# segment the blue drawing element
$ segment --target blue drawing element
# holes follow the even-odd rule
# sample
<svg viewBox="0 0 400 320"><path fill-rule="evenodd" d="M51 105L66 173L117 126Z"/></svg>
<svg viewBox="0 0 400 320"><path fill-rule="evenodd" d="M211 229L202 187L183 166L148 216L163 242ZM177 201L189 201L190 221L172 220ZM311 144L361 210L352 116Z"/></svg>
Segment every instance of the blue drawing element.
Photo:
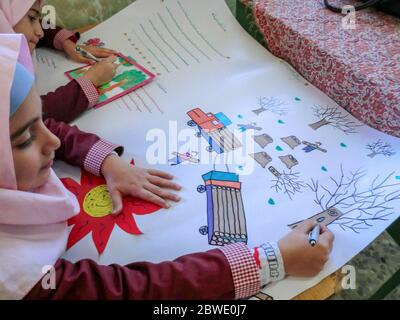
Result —
<svg viewBox="0 0 400 320"><path fill-rule="evenodd" d="M295 97L296 102L297 101L301 101L301 100L299 97Z"/></svg>
<svg viewBox="0 0 400 320"><path fill-rule="evenodd" d="M257 127L257 123L251 122L253 123L245 124L239 124L237 125L240 131L243 132L247 131L248 130L252 130L261 131L262 129L261 127Z"/></svg>
<svg viewBox="0 0 400 320"><path fill-rule="evenodd" d="M329 170L324 166L322 166L321 169L322 171L326 172Z"/></svg>
<svg viewBox="0 0 400 320"><path fill-rule="evenodd" d="M238 117L239 119L243 119L243 115L240 115L239 113Z"/></svg>
<svg viewBox="0 0 400 320"><path fill-rule="evenodd" d="M315 150L322 151L320 152L327 153L327 150L321 148L322 143L320 142L312 143L305 141L301 142L305 145L307 146L302 149L303 150L307 153L313 152Z"/></svg>
<svg viewBox="0 0 400 320"><path fill-rule="evenodd" d="M220 113L215 114L215 116L219 121L222 125L226 127L232 124L232 122L224 113L220 112Z"/></svg>
<svg viewBox="0 0 400 320"><path fill-rule="evenodd" d="M275 205L276 204L274 200L275 199L270 198L268 201L269 204L271 205Z"/></svg>
<svg viewBox="0 0 400 320"><path fill-rule="evenodd" d="M217 171L211 171L202 176L205 183L197 188L198 192L205 190L207 197L207 213L208 235L208 243L211 245L222 246L228 244L241 242L247 244L248 239L245 214L241 190L241 183L237 174L233 173Z"/></svg>
<svg viewBox="0 0 400 320"><path fill-rule="evenodd" d="M400 176L398 176L394 177L398 180L400 180Z"/></svg>
<svg viewBox="0 0 400 320"><path fill-rule="evenodd" d="M173 153L174 157L168 160L170 165L172 166L176 166L184 162L188 162L197 164L201 161L197 158L195 157L199 154L196 152L191 152L181 153L175 152Z"/></svg>
<svg viewBox="0 0 400 320"><path fill-rule="evenodd" d="M282 120L278 120L278 124L284 124L286 123Z"/></svg>
<svg viewBox="0 0 400 320"><path fill-rule="evenodd" d="M309 153L315 150L315 148L311 146L307 146L304 148L302 149L307 153Z"/></svg>
<svg viewBox="0 0 400 320"><path fill-rule="evenodd" d="M347 146L345 143L341 143L340 146L344 148L348 147Z"/></svg>
<svg viewBox="0 0 400 320"><path fill-rule="evenodd" d="M208 234L208 226L203 226L199 228L199 231L202 236L203 234L203 236Z"/></svg>
<svg viewBox="0 0 400 320"><path fill-rule="evenodd" d="M200 193L202 193L206 192L206 187L204 185L200 185L197 187L197 191Z"/></svg>
<svg viewBox="0 0 400 320"><path fill-rule="evenodd" d="M244 170L244 166L240 165L238 166L239 170L243 171Z"/></svg>
<svg viewBox="0 0 400 320"><path fill-rule="evenodd" d="M277 151L283 151L282 147L278 146L276 148Z"/></svg>
<svg viewBox="0 0 400 320"><path fill-rule="evenodd" d="M197 138L203 136L209 144L206 151L210 152L214 151L219 154L232 151L242 146L240 142L228 128L226 127L232 124L231 120L223 113L211 114L213 113L204 113L201 109L197 108L187 113L191 119L187 124L191 127L197 126L199 131L196 134Z"/></svg>
<svg viewBox="0 0 400 320"><path fill-rule="evenodd" d="M179 165L179 164L183 162L183 161L179 155L176 156L168 160L170 165L173 166Z"/></svg>

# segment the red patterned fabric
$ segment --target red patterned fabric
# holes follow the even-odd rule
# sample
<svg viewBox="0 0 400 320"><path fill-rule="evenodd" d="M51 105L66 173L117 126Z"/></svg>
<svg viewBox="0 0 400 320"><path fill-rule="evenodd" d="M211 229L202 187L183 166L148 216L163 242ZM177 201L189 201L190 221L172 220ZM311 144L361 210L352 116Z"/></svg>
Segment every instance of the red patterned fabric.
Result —
<svg viewBox="0 0 400 320"><path fill-rule="evenodd" d="M63 45L64 41L74 36L75 36L75 32L65 29L61 29L56 35L54 39L54 47L59 50L63 50Z"/></svg>
<svg viewBox="0 0 400 320"><path fill-rule="evenodd" d="M257 264L250 251L248 247L243 244L239 243L220 248L226 257L229 263L231 269L234 286L235 294L235 299L239 299L248 297L257 294L260 290L260 277Z"/></svg>
<svg viewBox="0 0 400 320"><path fill-rule="evenodd" d="M400 19L371 9L356 12L356 30L344 29L342 25L343 16L332 12L325 8L322 0L255 0L251 1L241 0L248 6L253 6L253 11L256 24L263 33L269 49L273 54L287 61L305 78L328 95L357 118L367 124L381 131L400 137Z"/></svg>
<svg viewBox="0 0 400 320"><path fill-rule="evenodd" d="M97 89L90 80L87 79L83 77L77 79L76 80L82 89L86 96L88 101L88 108L92 108L93 107L98 103L99 97L99 93Z"/></svg>
<svg viewBox="0 0 400 320"><path fill-rule="evenodd" d="M99 177L101 173L101 166L105 158L116 150L118 150L121 146L114 144L102 139L100 139L92 146L86 156L84 163L84 169L89 172Z"/></svg>

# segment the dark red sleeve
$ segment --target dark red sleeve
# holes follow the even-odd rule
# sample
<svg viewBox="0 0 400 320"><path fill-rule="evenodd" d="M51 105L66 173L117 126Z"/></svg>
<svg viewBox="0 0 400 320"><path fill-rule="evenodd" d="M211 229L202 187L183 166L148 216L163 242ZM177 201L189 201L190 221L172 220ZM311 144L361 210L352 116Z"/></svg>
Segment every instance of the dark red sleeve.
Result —
<svg viewBox="0 0 400 320"><path fill-rule="evenodd" d="M58 121L71 122L89 108L89 101L84 91L77 81L71 80L67 85L59 87L54 91L41 96L43 111L43 119L53 118Z"/></svg>
<svg viewBox="0 0 400 320"><path fill-rule="evenodd" d="M71 126L65 123L57 121L53 119L47 119L44 123L49 130L60 139L61 143L61 147L56 151L56 158L57 158L75 166L84 167L84 163L86 156L94 144L98 142L100 139L97 135L80 131L76 126Z"/></svg>
<svg viewBox="0 0 400 320"><path fill-rule="evenodd" d="M54 40L58 32L59 32L64 29L60 27L56 27L55 29L43 29L44 35L44 37L39 40L37 47L45 47L55 49L54 44ZM74 35L69 38L71 40L76 43L80 38L80 35L77 31Z"/></svg>
<svg viewBox="0 0 400 320"><path fill-rule="evenodd" d="M59 260L56 264L56 290L43 290L40 282L29 292L25 298L30 300L43 299L62 300L66 299L107 300L125 299L150 300L169 300L174 299L185 300L203 300L234 299L234 287L229 263L223 253L219 249L206 252L187 255L179 258L172 262L166 262L158 264L143 262L134 263L126 266L113 265L109 266L101 266L90 260L84 260L73 264L64 260Z"/></svg>

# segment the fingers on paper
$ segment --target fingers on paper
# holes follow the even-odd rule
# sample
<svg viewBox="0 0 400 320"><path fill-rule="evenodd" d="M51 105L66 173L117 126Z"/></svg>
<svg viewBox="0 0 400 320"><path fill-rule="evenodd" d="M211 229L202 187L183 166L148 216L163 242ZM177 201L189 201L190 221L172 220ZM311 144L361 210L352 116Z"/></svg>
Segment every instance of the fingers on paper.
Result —
<svg viewBox="0 0 400 320"><path fill-rule="evenodd" d="M329 253L332 249L333 247L334 237L335 239L333 232L332 232L325 226L321 226L321 234L319 238L319 243L325 245L325 247L329 249Z"/></svg>
<svg viewBox="0 0 400 320"><path fill-rule="evenodd" d="M312 220L305 220L299 224L296 228L295 230L308 234L316 225L316 222Z"/></svg>
<svg viewBox="0 0 400 320"><path fill-rule="evenodd" d="M153 184L158 186L161 187L178 191L181 190L182 187L181 186L177 184L172 182L171 180L162 178L155 176L150 176L149 181Z"/></svg>
<svg viewBox="0 0 400 320"><path fill-rule="evenodd" d="M96 63L92 60L84 57L80 55L76 54L76 56L75 54L73 60L79 63L88 64L94 65L92 64Z"/></svg>
<svg viewBox="0 0 400 320"><path fill-rule="evenodd" d="M87 51L89 51L94 55L99 58L106 58L116 54L117 52L113 50L105 48L92 47L88 47L91 48Z"/></svg>
<svg viewBox="0 0 400 320"><path fill-rule="evenodd" d="M150 174L154 176L155 176L170 180L174 179L174 176L166 172L158 170L153 169L149 169L148 172Z"/></svg>
<svg viewBox="0 0 400 320"><path fill-rule="evenodd" d="M111 197L113 205L113 210L112 214L115 215L117 215L121 213L123 208L123 201L121 193L117 190L113 190L111 193Z"/></svg>
<svg viewBox="0 0 400 320"><path fill-rule="evenodd" d="M110 56L109 56L105 59L104 60L108 62L114 63L116 61L117 57L116 55L112 55Z"/></svg>
<svg viewBox="0 0 400 320"><path fill-rule="evenodd" d="M170 208L170 206L167 201L166 201L157 195L150 191L146 189L141 189L141 190L136 193L136 192L133 194L131 195L134 196L139 197L144 200L155 204L163 208L167 208L166 209Z"/></svg>
<svg viewBox="0 0 400 320"><path fill-rule="evenodd" d="M175 194L168 191L153 184L149 183L150 184L145 185L145 189L151 192L161 198L166 200L170 200L176 202L180 201L180 197Z"/></svg>

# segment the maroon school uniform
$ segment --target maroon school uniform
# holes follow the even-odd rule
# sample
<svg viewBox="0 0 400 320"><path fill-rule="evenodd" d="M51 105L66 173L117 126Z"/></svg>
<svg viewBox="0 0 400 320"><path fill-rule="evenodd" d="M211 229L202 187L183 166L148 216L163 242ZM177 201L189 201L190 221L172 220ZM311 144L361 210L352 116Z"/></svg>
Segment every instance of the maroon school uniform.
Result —
<svg viewBox="0 0 400 320"><path fill-rule="evenodd" d="M186 255L173 261L160 263L138 262L124 266L116 265L104 266L89 260L83 260L76 263L71 263L62 259L58 260L55 266L56 280L56 289L51 290L43 289L41 281L23 298L28 300L47 299L59 300L70 299L79 299L92 300L96 299L109 300L134 299L138 300L155 299L163 300L180 299L202 300L237 299L251 296L259 292L261 283L257 264L250 250L243 244L234 244L205 252Z"/></svg>
<svg viewBox="0 0 400 320"><path fill-rule="evenodd" d="M97 89L91 82L92 81L82 78L75 80L71 80L67 85L59 87L54 91L41 96L43 108L43 119L53 118L59 121L70 122L75 119L86 110L97 104L99 96ZM44 30L44 36L39 42L38 46L46 47L61 50L63 49L63 42L68 39L77 42L80 36L79 34L65 29L57 28Z"/></svg>

